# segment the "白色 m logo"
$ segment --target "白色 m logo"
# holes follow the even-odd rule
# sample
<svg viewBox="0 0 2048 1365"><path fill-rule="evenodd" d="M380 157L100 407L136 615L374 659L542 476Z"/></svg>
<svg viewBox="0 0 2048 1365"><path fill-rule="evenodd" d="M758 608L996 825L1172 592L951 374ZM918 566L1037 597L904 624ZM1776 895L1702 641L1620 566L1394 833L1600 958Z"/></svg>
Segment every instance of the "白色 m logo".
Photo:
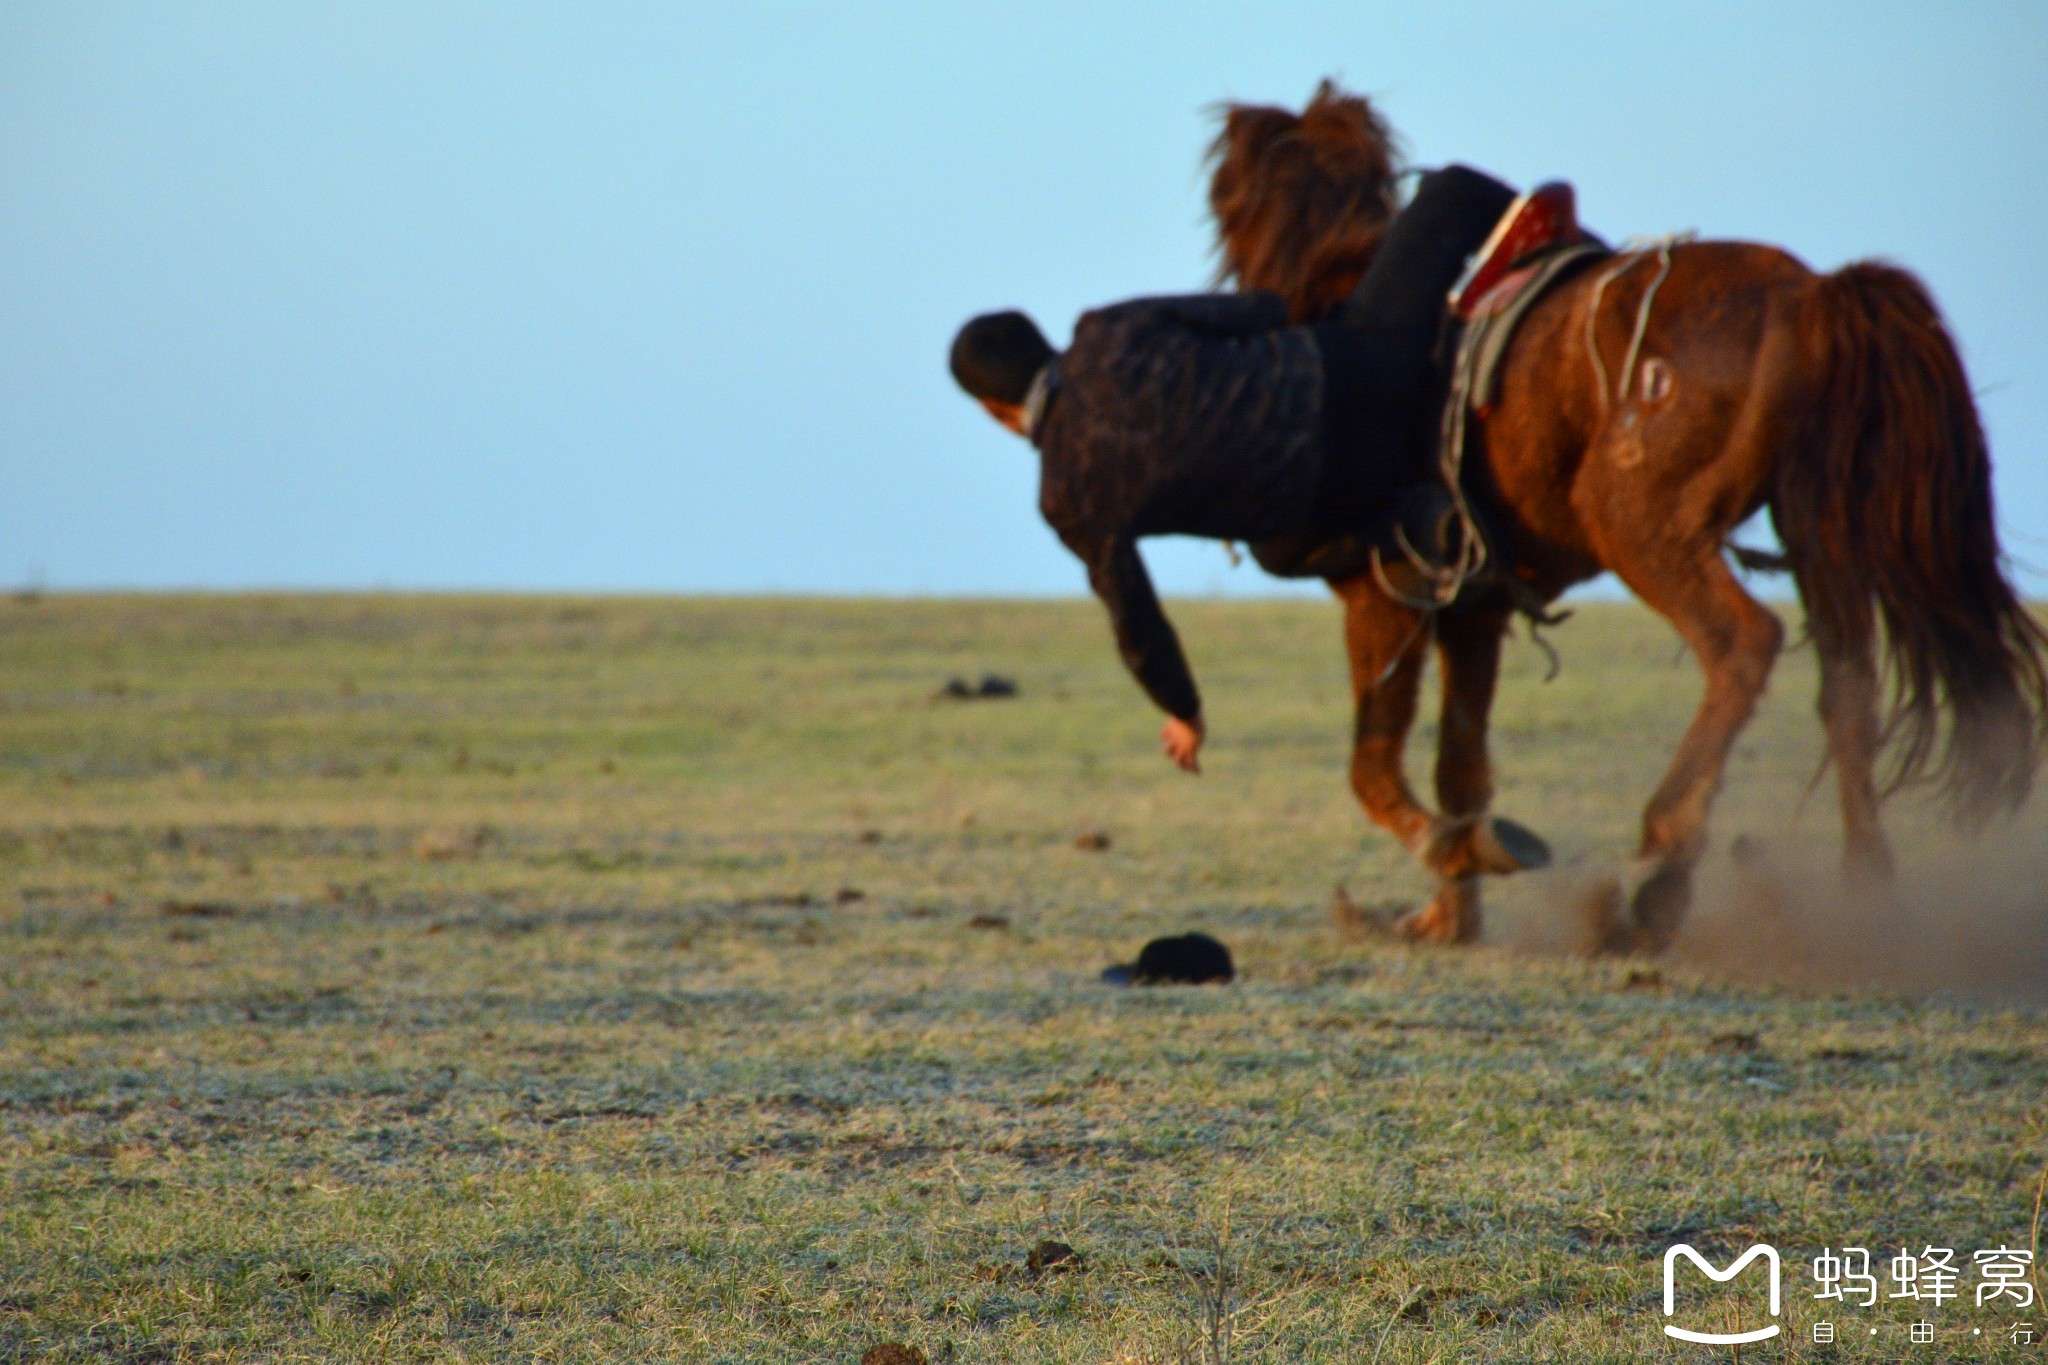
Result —
<svg viewBox="0 0 2048 1365"><path fill-rule="evenodd" d="M1667 1319L1676 1312L1675 1269L1680 1257L1688 1259L1711 1280L1722 1283L1732 1280L1759 1257L1767 1262L1769 1278L1769 1315L1775 1319L1781 1311L1781 1268L1779 1255L1775 1248L1765 1244L1752 1245L1723 1270L1718 1269L1688 1244L1675 1244L1668 1249L1663 1260L1663 1308ZM1702 1344L1737 1344L1761 1341L1777 1336L1781 1329L1777 1323L1751 1331L1731 1333L1697 1332L1666 1323L1663 1330L1670 1337Z"/></svg>

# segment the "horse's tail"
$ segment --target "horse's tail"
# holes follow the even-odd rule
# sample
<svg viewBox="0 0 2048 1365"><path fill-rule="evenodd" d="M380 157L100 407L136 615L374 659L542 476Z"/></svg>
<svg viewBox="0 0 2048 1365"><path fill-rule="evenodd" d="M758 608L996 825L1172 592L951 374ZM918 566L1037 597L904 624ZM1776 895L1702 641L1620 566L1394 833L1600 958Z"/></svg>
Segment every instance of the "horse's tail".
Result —
<svg viewBox="0 0 2048 1365"><path fill-rule="evenodd" d="M1890 689L1883 733L1897 745L1887 791L1926 776L1938 780L1959 816L1971 822L2024 802L2042 751L2048 691L2043 655L2048 639L2005 575L1995 529L1988 447L1959 354L1925 286L1903 269L1864 261L1817 280L1798 309L1797 333L1817 381L1800 445L1779 462L1771 508L1821 642L1873 659L1879 620ZM1944 709L1950 720L1944 743L1939 729Z"/></svg>

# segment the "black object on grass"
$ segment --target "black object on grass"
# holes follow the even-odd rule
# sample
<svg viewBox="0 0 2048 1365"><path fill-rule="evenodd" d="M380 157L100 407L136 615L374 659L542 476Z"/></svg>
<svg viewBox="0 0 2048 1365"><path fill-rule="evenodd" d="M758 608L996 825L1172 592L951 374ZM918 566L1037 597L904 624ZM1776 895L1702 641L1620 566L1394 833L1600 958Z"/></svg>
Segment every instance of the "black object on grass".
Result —
<svg viewBox="0 0 2048 1365"><path fill-rule="evenodd" d="M1026 1270L1035 1277L1048 1272L1065 1272L1079 1270L1083 1265L1083 1257L1070 1244L1048 1239L1040 1242L1029 1251L1026 1260Z"/></svg>
<svg viewBox="0 0 2048 1365"><path fill-rule="evenodd" d="M1014 680L997 674L985 674L978 684L972 684L957 676L950 679L935 693L935 700L953 700L1005 699L1017 696L1019 689Z"/></svg>
<svg viewBox="0 0 2048 1365"><path fill-rule="evenodd" d="M1235 971L1228 949L1215 938L1198 931L1182 935L1157 938L1146 944L1135 963L1111 966L1102 973L1103 981L1117 985L1188 984L1225 983L1234 979Z"/></svg>
<svg viewBox="0 0 2048 1365"><path fill-rule="evenodd" d="M898 1342L885 1342L870 1346L861 1358L861 1365L927 1365L928 1356L921 1348Z"/></svg>

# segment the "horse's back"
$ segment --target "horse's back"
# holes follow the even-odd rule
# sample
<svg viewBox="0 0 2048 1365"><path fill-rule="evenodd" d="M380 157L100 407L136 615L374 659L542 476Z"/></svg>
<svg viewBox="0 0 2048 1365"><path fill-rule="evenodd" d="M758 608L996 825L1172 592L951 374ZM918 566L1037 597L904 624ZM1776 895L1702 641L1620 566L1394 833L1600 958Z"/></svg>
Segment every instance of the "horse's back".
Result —
<svg viewBox="0 0 2048 1365"><path fill-rule="evenodd" d="M1765 338L1783 331L1815 276L1800 260L1777 248L1750 242L1684 242L1617 255L1573 276L1530 309L1506 359L1494 410L1486 424L1485 457L1509 557L1542 593L1553 593L1606 567L1613 540L1653 526L1670 535L1718 536L1760 505L1770 468L1753 453L1730 448L1738 424L1757 421L1755 391L1770 360Z"/></svg>

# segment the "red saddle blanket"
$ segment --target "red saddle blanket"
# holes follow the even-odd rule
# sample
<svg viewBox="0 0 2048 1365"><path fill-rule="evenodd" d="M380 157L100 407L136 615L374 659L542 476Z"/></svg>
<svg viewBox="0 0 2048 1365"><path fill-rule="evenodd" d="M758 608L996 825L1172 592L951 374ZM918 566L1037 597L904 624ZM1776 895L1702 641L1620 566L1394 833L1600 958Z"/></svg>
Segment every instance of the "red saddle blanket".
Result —
<svg viewBox="0 0 2048 1365"><path fill-rule="evenodd" d="M1455 317L1467 321L1483 312L1497 311L1527 280L1532 272L1515 270L1518 263L1547 250L1591 240L1577 221L1574 189L1564 181L1546 183L1518 197L1504 214L1449 293L1449 307Z"/></svg>

